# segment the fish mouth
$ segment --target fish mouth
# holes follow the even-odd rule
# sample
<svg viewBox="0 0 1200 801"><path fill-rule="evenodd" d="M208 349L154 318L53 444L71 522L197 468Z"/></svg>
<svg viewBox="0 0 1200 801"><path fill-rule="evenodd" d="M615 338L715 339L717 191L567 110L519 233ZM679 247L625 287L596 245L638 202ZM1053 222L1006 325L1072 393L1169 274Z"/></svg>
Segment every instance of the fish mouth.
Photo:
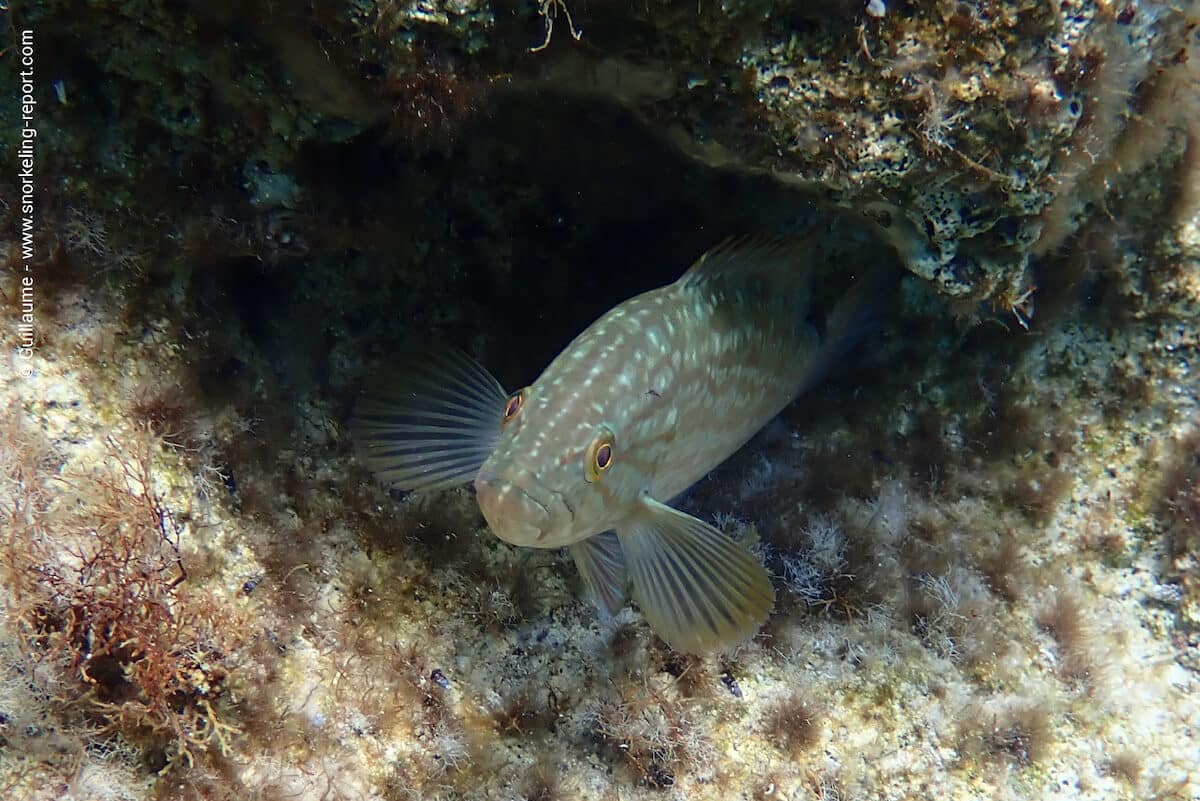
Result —
<svg viewBox="0 0 1200 801"><path fill-rule="evenodd" d="M505 478L489 470L481 470L474 481L478 505L493 532L501 539L515 545L538 545L550 531L556 516L551 509L560 506L569 512L560 495L542 490L534 480L517 482Z"/></svg>

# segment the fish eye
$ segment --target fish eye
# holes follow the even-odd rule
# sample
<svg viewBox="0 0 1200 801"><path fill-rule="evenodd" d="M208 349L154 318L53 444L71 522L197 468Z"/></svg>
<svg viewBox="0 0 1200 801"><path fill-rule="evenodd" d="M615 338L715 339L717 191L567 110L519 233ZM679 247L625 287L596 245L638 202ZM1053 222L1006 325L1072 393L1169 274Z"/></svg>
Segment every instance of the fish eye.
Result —
<svg viewBox="0 0 1200 801"><path fill-rule="evenodd" d="M524 390L520 390L510 397L507 401L503 412L502 425L508 423L511 419L515 417L523 405L525 393Z"/></svg>
<svg viewBox="0 0 1200 801"><path fill-rule="evenodd" d="M589 481L598 481L603 473L610 469L614 460L614 449L615 439L613 433L608 428L603 427L588 447L585 465Z"/></svg>

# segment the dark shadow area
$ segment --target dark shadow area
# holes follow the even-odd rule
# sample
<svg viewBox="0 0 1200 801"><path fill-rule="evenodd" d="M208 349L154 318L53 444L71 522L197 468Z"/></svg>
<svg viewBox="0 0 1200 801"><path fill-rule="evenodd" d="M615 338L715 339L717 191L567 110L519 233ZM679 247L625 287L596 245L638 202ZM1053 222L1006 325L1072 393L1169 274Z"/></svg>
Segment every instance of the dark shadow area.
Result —
<svg viewBox="0 0 1200 801"><path fill-rule="evenodd" d="M675 280L702 252L733 235L811 233L821 269L817 295L833 299L863 270L889 261L901 269L890 249L876 240L868 222L829 203L817 189L785 187L768 177L710 168L677 152L626 109L591 98L510 92L459 130L453 152L416 155L392 144L384 131L372 131L344 144L311 147L300 182L309 187L310 207L268 221L305 249L276 252L275 260L219 252L189 277L191 301L202 317L225 320L260 351L279 380L296 394L342 388L354 376L330 376L329 347L361 347L364 362L381 361L413 341L439 335L475 352L510 386L529 382L574 336L610 308L635 294Z"/></svg>

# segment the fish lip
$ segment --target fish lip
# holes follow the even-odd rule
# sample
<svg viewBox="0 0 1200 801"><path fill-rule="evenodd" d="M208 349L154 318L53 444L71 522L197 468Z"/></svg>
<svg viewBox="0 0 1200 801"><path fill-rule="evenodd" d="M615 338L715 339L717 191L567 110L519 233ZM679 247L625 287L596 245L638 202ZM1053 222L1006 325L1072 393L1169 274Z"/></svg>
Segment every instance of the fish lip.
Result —
<svg viewBox="0 0 1200 801"><path fill-rule="evenodd" d="M545 511L548 520L554 520L556 516L554 507L565 511L569 522L574 522L574 510L563 493L556 490L546 490L541 487L537 487L546 493L546 497L541 499L528 492L525 488L519 488L531 500Z"/></svg>
<svg viewBox="0 0 1200 801"><path fill-rule="evenodd" d="M562 505L565 510L566 510L571 521L574 522L575 515L575 511L563 493L555 491L553 494Z"/></svg>
<svg viewBox="0 0 1200 801"><path fill-rule="evenodd" d="M534 507L542 512L543 526L528 522L510 523L505 532L508 536L504 536L493 525L493 529L501 539L527 545L533 542L542 543L561 525L573 525L575 518L575 511L562 492L545 488L534 478L531 487L522 482L513 481L493 470L481 468L476 477L476 482L505 486L511 491L517 492ZM522 529L527 536L524 542L517 542L518 538L513 536L515 527Z"/></svg>
<svg viewBox="0 0 1200 801"><path fill-rule="evenodd" d="M522 547L529 547L532 542L541 540L544 536L544 532L532 524L520 522L506 528L500 529L492 528L493 533L500 539L510 544Z"/></svg>
<svg viewBox="0 0 1200 801"><path fill-rule="evenodd" d="M551 517L548 502L531 493L528 488L517 483L506 479L497 473L489 470L481 469L474 480L492 484L503 484L520 493L526 498L540 508L547 518ZM548 491L550 497L559 499L573 518L573 511L559 492L555 491Z"/></svg>
<svg viewBox="0 0 1200 801"><path fill-rule="evenodd" d="M514 486L515 489L519 491L529 500L539 507L548 519L550 514L548 506L547 505L532 495L522 487Z"/></svg>

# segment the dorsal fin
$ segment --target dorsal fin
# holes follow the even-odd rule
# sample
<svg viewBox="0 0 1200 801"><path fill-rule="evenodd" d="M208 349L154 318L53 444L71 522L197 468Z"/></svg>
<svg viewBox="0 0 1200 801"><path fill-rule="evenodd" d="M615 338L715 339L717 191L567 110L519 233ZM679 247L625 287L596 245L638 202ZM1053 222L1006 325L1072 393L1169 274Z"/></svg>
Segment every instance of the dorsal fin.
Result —
<svg viewBox="0 0 1200 801"><path fill-rule="evenodd" d="M726 239L699 257L677 282L683 288L704 288L736 283L756 274L777 279L787 276L794 281L799 271L807 272L811 263L814 245L812 236L772 236L757 234Z"/></svg>

